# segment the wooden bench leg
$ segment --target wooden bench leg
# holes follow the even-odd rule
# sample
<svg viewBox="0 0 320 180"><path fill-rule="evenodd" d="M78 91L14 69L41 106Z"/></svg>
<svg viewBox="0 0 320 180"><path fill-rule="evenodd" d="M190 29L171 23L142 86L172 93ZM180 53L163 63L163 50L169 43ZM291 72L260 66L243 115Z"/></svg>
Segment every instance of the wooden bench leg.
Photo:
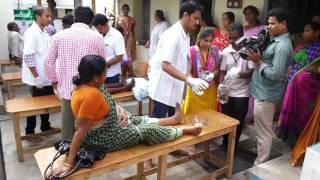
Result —
<svg viewBox="0 0 320 180"><path fill-rule="evenodd" d="M19 119L19 115L14 113L12 116L13 118L14 133L15 137L17 152L19 162L23 162L24 160L22 144L21 139L20 128Z"/></svg>
<svg viewBox="0 0 320 180"><path fill-rule="evenodd" d="M158 167L157 180L162 180L166 179L167 162L167 155L163 155L159 157L158 162Z"/></svg>
<svg viewBox="0 0 320 180"><path fill-rule="evenodd" d="M236 130L236 126L234 126L232 130L229 134L228 139L228 144L227 161L227 167L228 165L227 175L226 175L227 177L231 177L232 173L233 166L234 152L235 144Z"/></svg>
<svg viewBox="0 0 320 180"><path fill-rule="evenodd" d="M13 91L13 88L11 82L8 81L7 83L7 87L8 99L12 99L13 97L13 93L12 95Z"/></svg>
<svg viewBox="0 0 320 180"><path fill-rule="evenodd" d="M206 141L205 143L204 141L204 161L209 162L209 158L210 148L209 150L210 145L210 141Z"/></svg>
<svg viewBox="0 0 320 180"><path fill-rule="evenodd" d="M152 117L153 111L153 102L151 98L149 96L148 100L149 99L148 109L148 113L149 117Z"/></svg>
<svg viewBox="0 0 320 180"><path fill-rule="evenodd" d="M142 116L142 109L143 105L142 107L143 100L142 100L138 102L138 115L141 116Z"/></svg>
<svg viewBox="0 0 320 180"><path fill-rule="evenodd" d="M145 179L144 172L144 162L141 162L137 164L137 178L138 180L142 180Z"/></svg>

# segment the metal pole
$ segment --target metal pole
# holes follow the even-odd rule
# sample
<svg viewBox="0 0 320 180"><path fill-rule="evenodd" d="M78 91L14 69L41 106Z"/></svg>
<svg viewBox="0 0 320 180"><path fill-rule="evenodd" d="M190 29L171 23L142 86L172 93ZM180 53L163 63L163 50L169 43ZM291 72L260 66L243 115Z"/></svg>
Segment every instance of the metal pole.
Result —
<svg viewBox="0 0 320 180"><path fill-rule="evenodd" d="M2 142L1 127L0 130L0 179L5 180L6 180L6 177L5 166L3 154Z"/></svg>

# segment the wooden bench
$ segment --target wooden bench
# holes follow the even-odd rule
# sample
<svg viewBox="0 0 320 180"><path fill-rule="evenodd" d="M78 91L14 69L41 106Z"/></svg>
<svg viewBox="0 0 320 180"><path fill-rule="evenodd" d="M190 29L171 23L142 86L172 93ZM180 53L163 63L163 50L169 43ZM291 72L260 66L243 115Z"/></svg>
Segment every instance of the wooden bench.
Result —
<svg viewBox="0 0 320 180"><path fill-rule="evenodd" d="M13 92L14 94L14 90L13 86L20 85L24 84L22 82L22 73L20 72L13 72L11 73L2 73L2 76L1 74L4 84L5 90L7 91L8 95L8 99L12 99L14 97Z"/></svg>
<svg viewBox="0 0 320 180"><path fill-rule="evenodd" d="M230 178L232 171L236 131L236 127L239 123L238 121L220 113L215 111L205 111L197 114L197 118L204 120L206 122L200 135L198 136L186 136L181 137L176 140L152 146L140 145L126 149L110 153L108 152L104 160L96 161L92 168L80 169L66 179L71 180L76 180L89 179L90 177L102 175L108 172L135 164L137 164L137 175L126 179L143 179L148 175L155 173L157 173L157 179L166 179L166 169L186 162L196 158L203 157L207 162L210 158L215 160L221 164L221 168L211 173L203 179L210 179L213 177L224 175ZM167 155L171 152L188 146L197 144L203 142L204 142L204 150L198 153L178 160L173 162L167 163ZM209 150L209 140L225 135L229 133L227 157L225 160L214 155ZM53 147L52 148L44 149L38 151L34 154L41 173L43 175L45 168L51 161L56 151ZM159 156L158 166L148 171L144 172L143 165L143 161ZM190 116L185 117L186 124L191 125L191 120L194 116L190 115ZM66 156L64 156L55 163L57 164L63 164L65 160Z"/></svg>
<svg viewBox="0 0 320 180"><path fill-rule="evenodd" d="M17 65L17 63L12 60L6 59L4 60L0 60L0 63L1 73L5 73L5 71L6 67L13 66L13 65Z"/></svg>
<svg viewBox="0 0 320 180"><path fill-rule="evenodd" d="M31 139L37 137L45 136L61 132L59 128L59 130L48 131L25 136L21 136L19 120L28 116L37 115L48 113L59 112L61 111L61 103L59 99L54 95L48 95L50 96L28 97L15 99L11 99L6 101L6 111L12 114L12 117L15 137L18 159L20 162L24 161L23 153L32 153L39 149L43 149L44 148L53 145L48 145L36 147L25 150L23 150L22 144L22 140L26 140ZM112 95L113 99L117 102L121 102L135 100L134 96L133 96L132 92L123 92ZM139 106L138 108L139 114L142 113L142 102L139 102Z"/></svg>

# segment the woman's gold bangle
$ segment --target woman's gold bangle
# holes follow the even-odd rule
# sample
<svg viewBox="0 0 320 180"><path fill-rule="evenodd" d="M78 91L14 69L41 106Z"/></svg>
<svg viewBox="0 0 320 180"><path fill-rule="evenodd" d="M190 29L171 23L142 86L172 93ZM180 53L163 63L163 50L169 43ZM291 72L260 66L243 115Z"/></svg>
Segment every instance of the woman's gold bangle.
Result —
<svg viewBox="0 0 320 180"><path fill-rule="evenodd" d="M73 166L67 163L65 163L64 166L71 167L72 169Z"/></svg>

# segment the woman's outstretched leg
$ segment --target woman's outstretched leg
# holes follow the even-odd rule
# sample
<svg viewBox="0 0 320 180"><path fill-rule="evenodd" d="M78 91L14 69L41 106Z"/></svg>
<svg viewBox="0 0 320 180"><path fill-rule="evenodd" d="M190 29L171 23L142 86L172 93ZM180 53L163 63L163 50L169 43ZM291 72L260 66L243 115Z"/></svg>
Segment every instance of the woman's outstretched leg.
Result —
<svg viewBox="0 0 320 180"><path fill-rule="evenodd" d="M166 118L159 119L159 125L162 126L169 126L181 124L184 124L184 121L183 116L181 111L181 107L179 103L177 103L175 109L175 114L173 116Z"/></svg>

